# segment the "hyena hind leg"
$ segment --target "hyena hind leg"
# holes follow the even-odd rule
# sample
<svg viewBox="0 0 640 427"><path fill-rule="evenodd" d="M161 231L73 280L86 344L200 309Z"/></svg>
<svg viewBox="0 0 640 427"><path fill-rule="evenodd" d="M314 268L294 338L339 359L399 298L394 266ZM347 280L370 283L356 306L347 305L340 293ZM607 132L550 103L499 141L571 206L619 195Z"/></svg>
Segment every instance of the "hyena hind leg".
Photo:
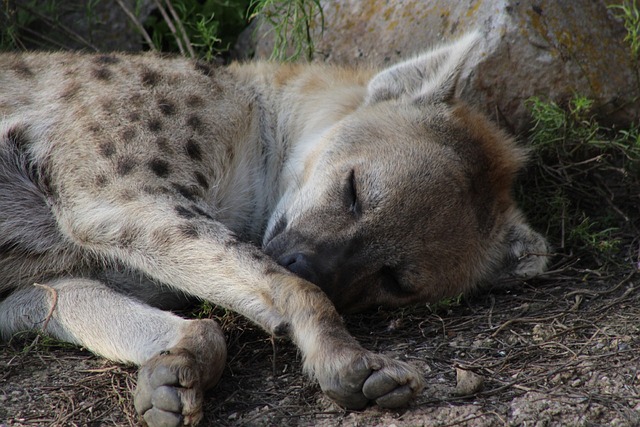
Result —
<svg viewBox="0 0 640 427"><path fill-rule="evenodd" d="M144 304L110 289L101 282L83 279L62 279L17 290L0 303L0 337L7 339L16 332L28 330L42 331L60 340L77 344L111 360L141 365L134 400L137 411L149 426L195 425L202 417L203 392L215 384L221 375L226 361L226 344L219 326L212 320L188 320Z"/></svg>

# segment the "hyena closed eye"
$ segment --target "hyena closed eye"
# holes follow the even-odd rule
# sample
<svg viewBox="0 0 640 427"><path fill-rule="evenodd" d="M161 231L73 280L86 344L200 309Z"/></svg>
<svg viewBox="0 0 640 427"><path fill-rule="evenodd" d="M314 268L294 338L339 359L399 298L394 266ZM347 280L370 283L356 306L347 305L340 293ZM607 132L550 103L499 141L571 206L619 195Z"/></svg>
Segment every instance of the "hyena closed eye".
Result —
<svg viewBox="0 0 640 427"><path fill-rule="evenodd" d="M161 309L182 305L185 295L206 300L244 315L270 333L290 336L304 356L304 367L331 399L348 408L362 408L372 402L391 408L404 405L422 389L422 374L409 364L366 351L348 334L336 310L354 311L380 305L397 306L455 295L503 277L533 275L545 269L546 241L528 227L511 197L512 181L524 158L523 149L454 96L461 65L479 41L475 34L379 72L316 65L238 64L221 69L179 58L59 53L4 54L0 56L0 297L0 332L4 339L21 330L41 330L59 339L82 345L107 358L141 365L134 404L146 424L158 426L194 425L201 419L203 391L218 381L226 359L224 336L213 320L186 320Z"/></svg>

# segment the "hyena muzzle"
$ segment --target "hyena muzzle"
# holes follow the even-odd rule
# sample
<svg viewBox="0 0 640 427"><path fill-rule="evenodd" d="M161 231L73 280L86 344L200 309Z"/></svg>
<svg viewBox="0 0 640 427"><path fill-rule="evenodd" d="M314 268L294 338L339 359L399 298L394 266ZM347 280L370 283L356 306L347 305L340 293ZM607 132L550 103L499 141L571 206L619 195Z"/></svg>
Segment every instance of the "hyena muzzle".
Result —
<svg viewBox="0 0 640 427"><path fill-rule="evenodd" d="M364 350L346 331L337 310L354 311L380 305L393 306L436 300L508 277L533 275L545 269L546 242L526 224L511 195L512 182L526 155L511 139L456 98L456 82L465 59L480 43L475 34L379 72L318 65L283 65L261 62L219 68L185 59L146 55L50 53L2 54L0 58L0 330L4 339L21 330L40 330L61 340L79 344L109 359L141 365L134 402L145 423L156 426L195 425L202 417L202 392L219 380L226 358L225 339L214 320L186 320L164 310L183 304L186 296L206 300L242 314L272 334L289 336L303 353L305 370L317 379L324 393L346 408L362 408L371 402L390 408L404 405L422 389L422 376L412 365Z"/></svg>

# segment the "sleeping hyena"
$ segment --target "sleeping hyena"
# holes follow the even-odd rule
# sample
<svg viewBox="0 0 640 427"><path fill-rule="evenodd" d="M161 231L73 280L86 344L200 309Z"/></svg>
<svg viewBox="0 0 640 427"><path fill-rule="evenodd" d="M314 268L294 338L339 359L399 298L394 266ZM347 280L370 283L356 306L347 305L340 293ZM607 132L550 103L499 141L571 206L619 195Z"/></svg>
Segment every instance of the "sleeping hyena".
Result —
<svg viewBox="0 0 640 427"><path fill-rule="evenodd" d="M149 425L196 424L202 416L202 392L218 381L227 355L223 334L212 320L186 320L161 309L180 305L186 295L209 301L245 316L273 334L290 336L304 356L304 366L330 398L348 408L361 408L373 401L384 408L404 405L422 389L422 376L412 365L364 350L348 333L336 310L353 311L380 305L397 306L455 295L503 277L531 275L544 270L546 242L525 223L511 196L512 180L525 156L512 140L455 98L456 80L466 56L476 47L478 36L472 35L385 70L348 69L319 65L237 64L222 69L180 58L167 59L152 55L45 53L6 54L0 55L0 298L0 332L5 339L20 330L40 330L111 359L141 365L134 406Z"/></svg>

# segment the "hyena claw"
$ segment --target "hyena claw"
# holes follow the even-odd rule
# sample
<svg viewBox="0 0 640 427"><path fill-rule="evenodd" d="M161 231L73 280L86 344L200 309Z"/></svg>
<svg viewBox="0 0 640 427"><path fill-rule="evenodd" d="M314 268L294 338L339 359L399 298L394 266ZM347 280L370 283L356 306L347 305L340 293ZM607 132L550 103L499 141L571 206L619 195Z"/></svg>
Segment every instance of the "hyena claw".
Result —
<svg viewBox="0 0 640 427"><path fill-rule="evenodd" d="M135 392L134 401L135 407L145 424L151 427L176 427L180 425L196 425L202 417L203 386L200 382L200 377L195 358L191 353L183 349L172 349L172 350L158 354L141 367L138 378L138 384Z"/></svg>
<svg viewBox="0 0 640 427"><path fill-rule="evenodd" d="M325 394L341 406L350 409L362 409L372 402L383 408L395 408L404 406L410 401L422 390L424 386L422 376L414 367L406 363L375 354L369 353L360 357L342 372L332 376L327 380L320 379L320 385Z"/></svg>
<svg viewBox="0 0 640 427"><path fill-rule="evenodd" d="M182 337L174 346L152 357L141 365L138 376L138 383L134 395L134 404L143 424L152 427L160 427L195 426L203 417L203 392L216 383L221 376L226 360L226 346L222 332L215 321L209 319L190 320L181 327Z"/></svg>

